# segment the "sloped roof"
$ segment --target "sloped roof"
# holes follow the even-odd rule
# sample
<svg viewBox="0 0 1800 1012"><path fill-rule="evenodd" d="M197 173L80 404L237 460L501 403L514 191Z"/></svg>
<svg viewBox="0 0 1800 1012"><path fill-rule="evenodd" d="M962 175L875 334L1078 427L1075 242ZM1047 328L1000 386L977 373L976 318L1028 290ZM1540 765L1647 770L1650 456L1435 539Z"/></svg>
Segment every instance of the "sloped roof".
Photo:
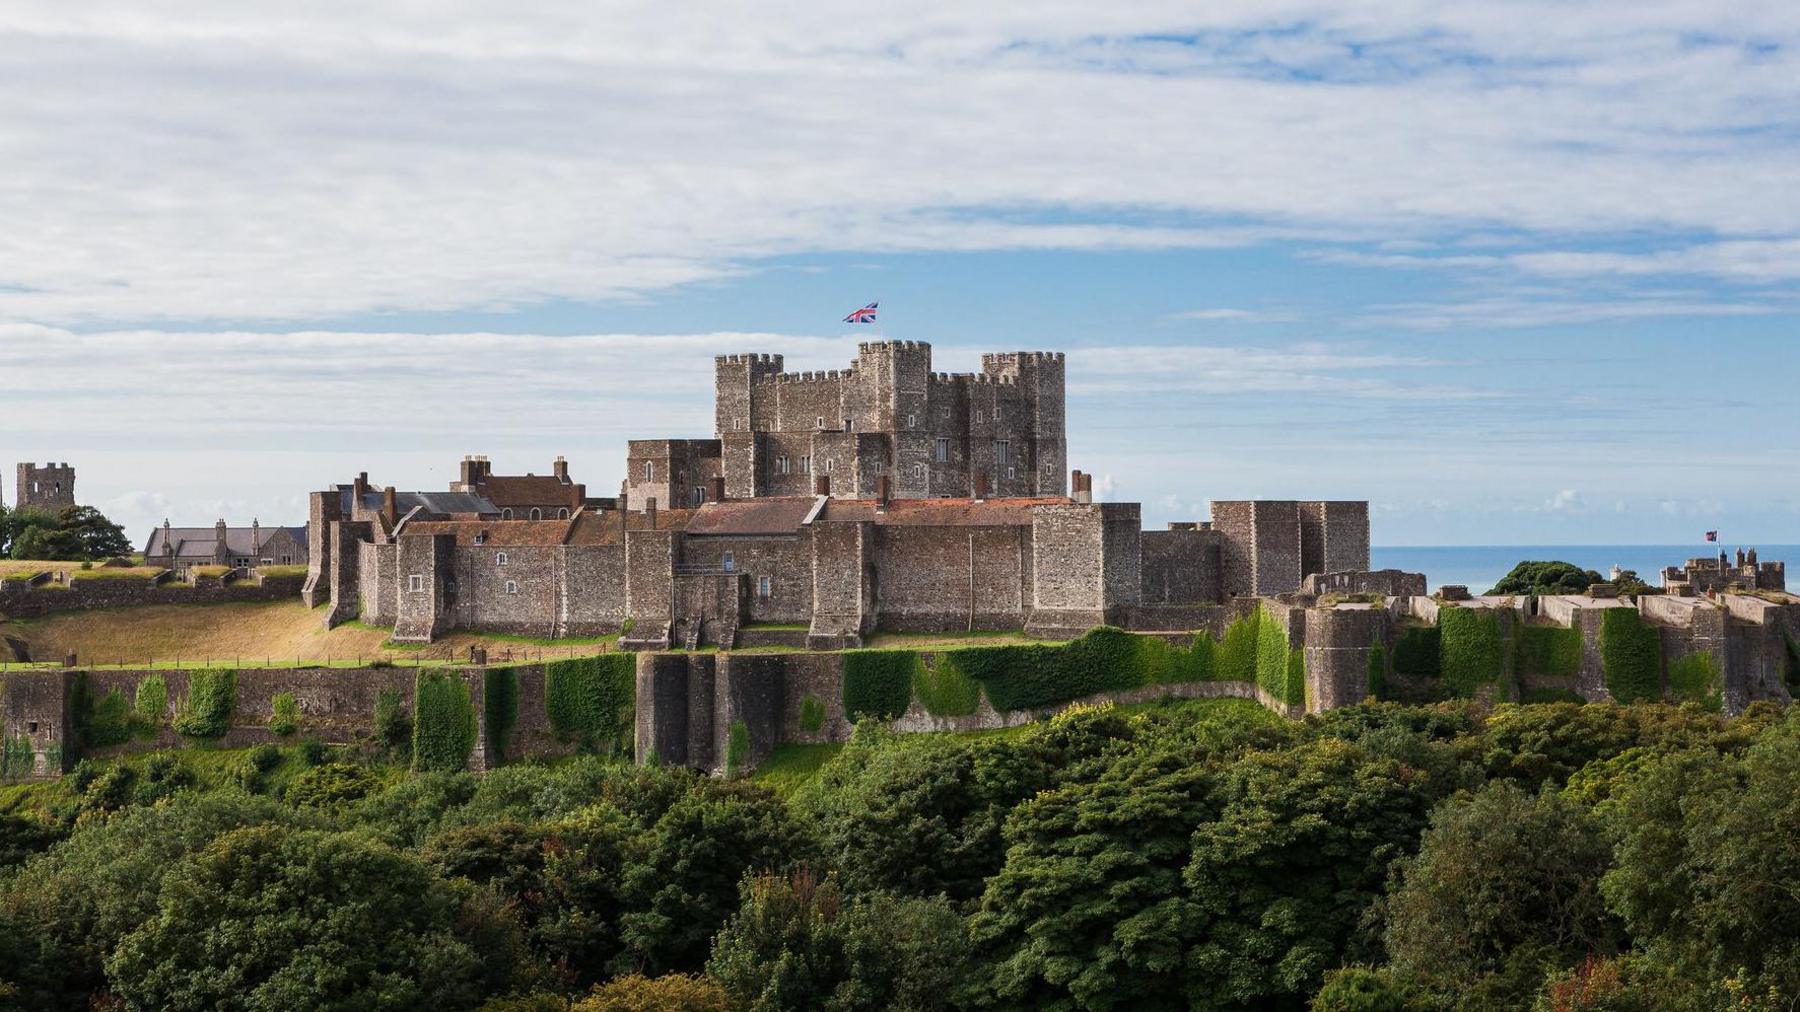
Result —
<svg viewBox="0 0 1800 1012"><path fill-rule="evenodd" d="M686 528L688 536L706 536L729 535L742 536L795 534L812 513L819 500L814 496L787 496L724 501L704 504L696 509Z"/></svg>
<svg viewBox="0 0 1800 1012"><path fill-rule="evenodd" d="M617 510L598 511L584 510L577 516L569 543L583 545L616 545L620 543L620 516ZM676 531L687 530L696 511L689 509L658 510L654 529ZM650 526L649 516L642 512L626 512L626 521L632 531L649 530Z"/></svg>
<svg viewBox="0 0 1800 1012"><path fill-rule="evenodd" d="M524 507L548 505L566 505L571 501L573 485L553 475L526 475L522 476L487 476L477 483L479 493L496 505L503 507Z"/></svg>
<svg viewBox="0 0 1800 1012"><path fill-rule="evenodd" d="M306 526L294 527L268 526L254 529L249 527L226 527L226 554L237 556L255 556L279 532L288 531L301 546L307 542ZM177 558L212 557L215 553L218 529L214 526L201 527L168 527L168 539L175 544ZM147 558L165 556L164 527L158 526L153 528L144 551ZM253 533L260 535L260 544L253 537Z"/></svg>
<svg viewBox="0 0 1800 1012"><path fill-rule="evenodd" d="M1032 522L1033 507L1070 504L1072 500L1061 497L1032 497L1028 498L992 498L981 500L962 498L892 499L885 510L878 510L879 501L871 499L830 499L818 520L824 522L870 522L884 526L1029 526Z"/></svg>

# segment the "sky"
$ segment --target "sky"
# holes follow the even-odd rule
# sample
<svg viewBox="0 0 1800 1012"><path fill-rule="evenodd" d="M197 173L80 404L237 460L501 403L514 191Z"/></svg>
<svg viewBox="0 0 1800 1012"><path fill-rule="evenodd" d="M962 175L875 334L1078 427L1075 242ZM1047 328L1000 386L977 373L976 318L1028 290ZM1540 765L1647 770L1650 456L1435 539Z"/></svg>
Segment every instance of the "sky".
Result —
<svg viewBox="0 0 1800 1012"><path fill-rule="evenodd" d="M1800 443L1794 413L1800 283L1800 5L1786 2L1301 2L781 3L250 3L9 0L0 24L0 461L73 462L80 494L144 540L151 525L303 521L307 493L367 470L375 483L442 489L465 453L487 453L500 473L546 472L558 453L597 494L618 486L627 438L712 435L710 355L778 351L791 369L843 368L862 339L926 340L939 370L972 371L984 350L1066 351L1070 465L1093 473L1102 498L1143 502L1146 526L1204 517L1211 498L1368 498L1376 545L1689 543L1716 528L1727 543L1800 543ZM873 327L838 322L870 300L882 305Z"/></svg>

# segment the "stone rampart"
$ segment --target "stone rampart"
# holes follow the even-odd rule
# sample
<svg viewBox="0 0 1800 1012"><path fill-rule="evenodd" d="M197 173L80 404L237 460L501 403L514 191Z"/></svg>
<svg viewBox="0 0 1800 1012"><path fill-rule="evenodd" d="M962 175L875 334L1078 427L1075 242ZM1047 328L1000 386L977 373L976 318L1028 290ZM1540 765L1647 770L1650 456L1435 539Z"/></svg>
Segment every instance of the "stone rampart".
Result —
<svg viewBox="0 0 1800 1012"><path fill-rule="evenodd" d="M0 580L0 613L13 618L33 618L60 611L173 604L209 604L231 602L287 600L298 597L305 577L301 575L271 576L259 582L244 580L228 583L215 579L200 579L193 585L132 578L75 578L66 584L43 584L34 586L23 580Z"/></svg>

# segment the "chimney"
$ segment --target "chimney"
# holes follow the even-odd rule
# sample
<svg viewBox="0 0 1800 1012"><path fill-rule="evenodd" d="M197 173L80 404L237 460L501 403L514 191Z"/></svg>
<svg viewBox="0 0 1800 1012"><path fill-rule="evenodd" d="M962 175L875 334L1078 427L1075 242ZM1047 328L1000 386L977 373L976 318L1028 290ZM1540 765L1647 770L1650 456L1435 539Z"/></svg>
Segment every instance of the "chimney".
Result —
<svg viewBox="0 0 1800 1012"><path fill-rule="evenodd" d="M572 490L570 507L572 511L581 508L586 499L584 483L576 483L571 486Z"/></svg>
<svg viewBox="0 0 1800 1012"><path fill-rule="evenodd" d="M473 455L464 455L460 465L460 479L465 491L474 491L474 487L479 478L479 464Z"/></svg>
<svg viewBox="0 0 1800 1012"><path fill-rule="evenodd" d="M877 475L876 486L876 508L878 512L884 512L890 501L890 480L887 474Z"/></svg>
<svg viewBox="0 0 1800 1012"><path fill-rule="evenodd" d="M826 496L830 496L830 477L827 475L816 475L814 481L814 490L816 495Z"/></svg>
<svg viewBox="0 0 1800 1012"><path fill-rule="evenodd" d="M215 564L226 564L229 557L227 542L227 526L225 521L221 518L215 522L215 551L214 560Z"/></svg>
<svg viewBox="0 0 1800 1012"><path fill-rule="evenodd" d="M398 518L397 495L394 486L388 486L383 490L382 507L382 513L386 523L390 529L397 524Z"/></svg>
<svg viewBox="0 0 1800 1012"><path fill-rule="evenodd" d="M163 543L164 554L169 558L172 565L175 548L172 539L171 525L169 520L166 517L162 526L164 542Z"/></svg>
<svg viewBox="0 0 1800 1012"><path fill-rule="evenodd" d="M1092 502L1091 483L1091 476L1077 470L1072 473L1072 486L1071 490L1073 502L1083 504L1088 504Z"/></svg>
<svg viewBox="0 0 1800 1012"><path fill-rule="evenodd" d="M258 518L253 517L251 528L251 549L252 553L260 557L260 553L262 542L260 535L260 526ZM253 560L253 564L258 560Z"/></svg>
<svg viewBox="0 0 1800 1012"><path fill-rule="evenodd" d="M1070 498L1074 501L1080 502L1080 497L1082 473L1079 469L1071 470L1070 485Z"/></svg>
<svg viewBox="0 0 1800 1012"><path fill-rule="evenodd" d="M721 476L717 476L710 479L711 493L711 501L716 502L722 502L725 498L725 479Z"/></svg>
<svg viewBox="0 0 1800 1012"><path fill-rule="evenodd" d="M973 476L973 498L978 501L985 500L989 492L989 479L986 473L979 473Z"/></svg>
<svg viewBox="0 0 1800 1012"><path fill-rule="evenodd" d="M558 455L553 462L553 475L565 484L569 483L568 466L564 455Z"/></svg>
<svg viewBox="0 0 1800 1012"><path fill-rule="evenodd" d="M369 485L367 471L359 472L353 483L353 496L352 509L361 508L363 496L369 491Z"/></svg>
<svg viewBox="0 0 1800 1012"><path fill-rule="evenodd" d="M657 515L657 501L656 497L648 497L646 500L646 506L645 511L647 520L646 523L647 529L653 531L657 529L656 525Z"/></svg>

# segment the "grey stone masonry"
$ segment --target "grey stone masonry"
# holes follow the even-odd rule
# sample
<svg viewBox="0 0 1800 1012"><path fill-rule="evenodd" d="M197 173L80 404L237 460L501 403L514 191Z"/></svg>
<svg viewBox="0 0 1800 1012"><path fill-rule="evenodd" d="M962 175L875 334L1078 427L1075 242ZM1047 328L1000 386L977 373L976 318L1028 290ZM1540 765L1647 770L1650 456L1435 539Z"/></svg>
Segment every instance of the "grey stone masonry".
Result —
<svg viewBox="0 0 1800 1012"><path fill-rule="evenodd" d="M16 469L15 504L17 509L38 509L56 512L75 505L75 469L67 463L47 463L41 466L31 463L18 463Z"/></svg>

